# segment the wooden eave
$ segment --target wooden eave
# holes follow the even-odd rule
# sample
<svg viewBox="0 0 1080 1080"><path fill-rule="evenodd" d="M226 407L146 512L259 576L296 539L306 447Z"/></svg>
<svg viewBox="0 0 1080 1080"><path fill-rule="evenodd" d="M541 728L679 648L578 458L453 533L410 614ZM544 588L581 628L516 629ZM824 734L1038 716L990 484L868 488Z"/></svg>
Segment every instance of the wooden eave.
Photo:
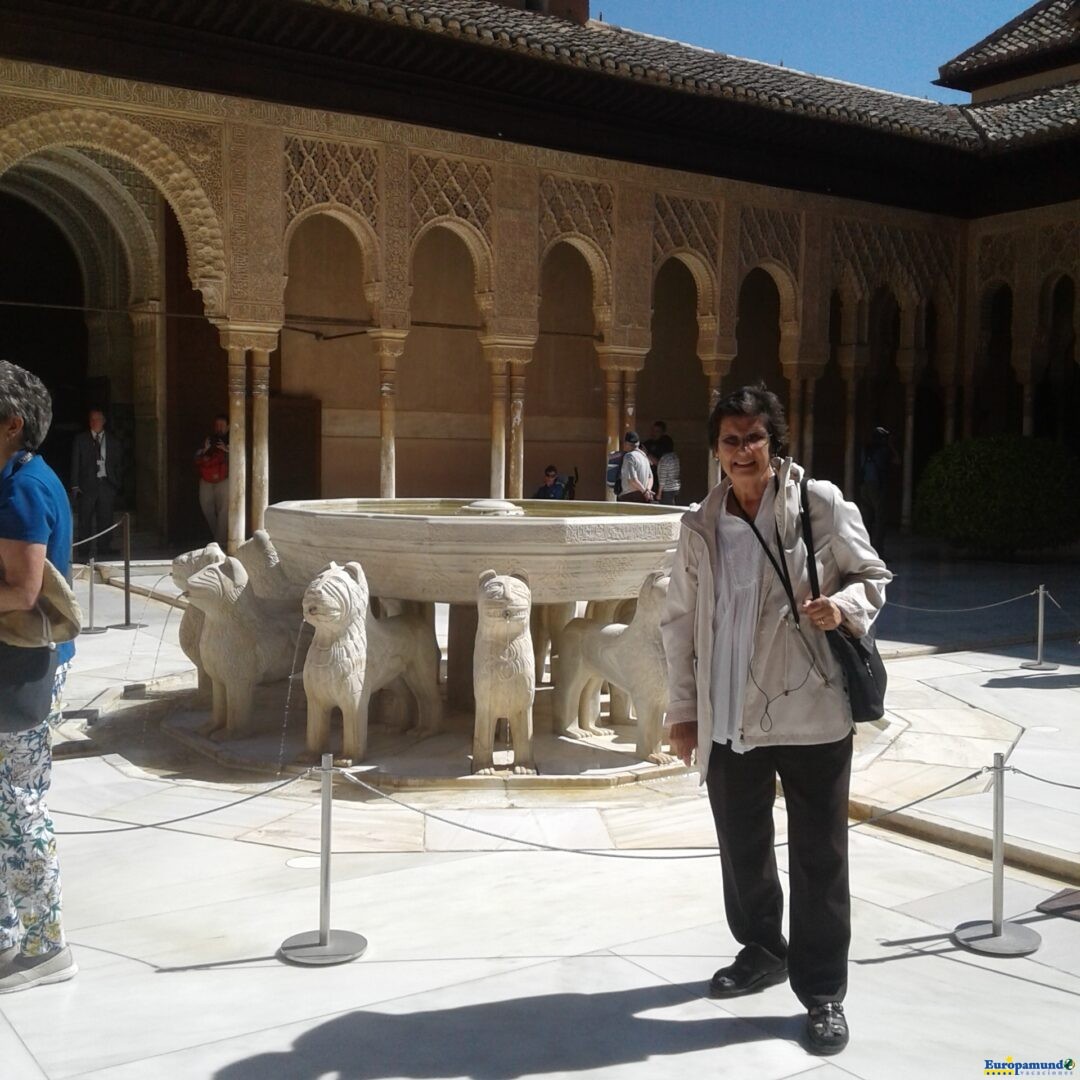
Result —
<svg viewBox="0 0 1080 1080"><path fill-rule="evenodd" d="M1034 205L1031 185L1001 182L1014 174L1006 153L985 160L972 151L903 134L702 93L696 93L551 62L457 38L289 0L207 3L203 0L33 0L0 0L0 55L78 70L281 103L383 118L578 153L968 218ZM1055 167L1050 177L1039 177L1039 202L1074 197L1072 180Z"/></svg>

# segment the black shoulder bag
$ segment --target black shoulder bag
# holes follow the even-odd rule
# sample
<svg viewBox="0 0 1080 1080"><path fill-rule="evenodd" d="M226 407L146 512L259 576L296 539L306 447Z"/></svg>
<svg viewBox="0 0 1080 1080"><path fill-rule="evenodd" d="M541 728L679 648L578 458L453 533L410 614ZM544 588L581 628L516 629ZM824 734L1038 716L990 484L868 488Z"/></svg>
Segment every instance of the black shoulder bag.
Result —
<svg viewBox="0 0 1080 1080"><path fill-rule="evenodd" d="M876 644L873 628L863 637L855 637L842 628L825 631L829 646L843 671L853 719L856 723L875 721L883 717L887 675ZM812 594L815 599L820 598L820 592L809 511L808 478L804 476L800 485L802 533L807 551L807 564Z"/></svg>

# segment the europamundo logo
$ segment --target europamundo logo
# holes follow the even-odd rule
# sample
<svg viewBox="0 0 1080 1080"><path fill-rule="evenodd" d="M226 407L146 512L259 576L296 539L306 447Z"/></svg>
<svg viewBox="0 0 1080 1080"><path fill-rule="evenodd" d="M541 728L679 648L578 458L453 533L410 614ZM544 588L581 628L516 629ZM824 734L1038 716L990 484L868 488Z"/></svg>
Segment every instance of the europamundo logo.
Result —
<svg viewBox="0 0 1080 1080"><path fill-rule="evenodd" d="M1066 1077L1073 1075L1076 1065L1075 1059L1064 1058L1049 1062L1031 1061L1017 1061L1011 1055L1000 1062L988 1058L984 1060L984 1075L1039 1077Z"/></svg>

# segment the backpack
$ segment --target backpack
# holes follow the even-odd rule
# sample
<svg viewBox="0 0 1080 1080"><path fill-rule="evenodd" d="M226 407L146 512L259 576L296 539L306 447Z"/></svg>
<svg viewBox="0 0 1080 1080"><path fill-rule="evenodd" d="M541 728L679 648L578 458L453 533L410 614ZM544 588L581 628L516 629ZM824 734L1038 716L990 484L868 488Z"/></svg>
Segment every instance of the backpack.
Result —
<svg viewBox="0 0 1080 1080"><path fill-rule="evenodd" d="M625 455L623 451L616 451L609 455L607 464L606 477L606 486L617 496L622 493L621 476L623 459Z"/></svg>
<svg viewBox="0 0 1080 1080"><path fill-rule="evenodd" d="M220 483L228 477L228 461L223 450L214 448L196 460L196 469L201 479L211 483Z"/></svg>

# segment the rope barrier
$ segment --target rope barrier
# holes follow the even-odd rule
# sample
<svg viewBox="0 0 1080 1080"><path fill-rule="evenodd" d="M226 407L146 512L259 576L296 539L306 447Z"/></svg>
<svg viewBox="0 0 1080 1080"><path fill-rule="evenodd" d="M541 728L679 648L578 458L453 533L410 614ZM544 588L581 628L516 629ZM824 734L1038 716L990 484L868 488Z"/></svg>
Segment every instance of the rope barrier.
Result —
<svg viewBox="0 0 1080 1080"><path fill-rule="evenodd" d="M1080 621L1073 617L1070 612L1066 610L1048 590L1045 594L1063 615L1067 619L1078 629L1080 629Z"/></svg>
<svg viewBox="0 0 1080 1080"><path fill-rule="evenodd" d="M381 798L430 820L485 837L547 851L607 858L640 859L658 861L671 861L717 857L718 852L681 855L646 855L590 849L569 848L505 835L456 821L407 803L343 770L336 770L349 782ZM100 835L166 827L224 811L273 793L309 777L320 770L310 767L302 773L271 787L221 806L154 823L123 823L119 827L95 830L55 831L56 836ZM879 822L898 813L935 798L967 782L991 771L991 767L985 766L928 794L849 825L848 831ZM1053 780L1010 766L1007 770L1043 783L1079 791L1080 786ZM370 854L363 850L333 852L337 855ZM88 816L56 809L54 813L77 817ZM786 840L776 843L777 848L788 845Z"/></svg>
<svg viewBox="0 0 1080 1080"><path fill-rule="evenodd" d="M1038 588L1029 592L1015 596L1009 599L979 606L959 608L928 608L905 605L888 600L886 606L916 612L942 614L947 613L966 613L986 610L1002 606L1037 595Z"/></svg>
<svg viewBox="0 0 1080 1080"><path fill-rule="evenodd" d="M235 807L282 789L309 776L315 770L309 769L303 773L265 790L246 796L231 803L186 815L154 823L128 823L116 828L72 831L54 831L55 836L72 836L97 835L127 832L166 827L212 814ZM64 810L54 810L53 813L64 814ZM69 812L68 816L84 816Z"/></svg>
<svg viewBox="0 0 1080 1080"><path fill-rule="evenodd" d="M93 535L72 543L72 548L74 548L97 539L116 529L121 527L123 521L118 521L107 528Z"/></svg>
<svg viewBox="0 0 1080 1080"><path fill-rule="evenodd" d="M342 772L346 780L378 796L424 817L466 831L491 838L519 844L541 850L607 858L661 861L674 861L718 857L719 851L682 855L646 855L606 851L598 849L581 849L562 847L541 842L510 837L477 827L460 823L411 805L346 772ZM866 819L849 825L848 830L875 823L885 818L933 798L989 771L989 767L983 767L958 780L952 782L944 787L903 805ZM360 851L344 851L333 854L365 854ZM789 842L785 840L774 845L778 848L786 846Z"/></svg>
<svg viewBox="0 0 1080 1080"><path fill-rule="evenodd" d="M1009 771L1043 783L1067 789L1080 791L1080 785L1075 785L1053 780L1033 774L1014 766L1009 766Z"/></svg>

